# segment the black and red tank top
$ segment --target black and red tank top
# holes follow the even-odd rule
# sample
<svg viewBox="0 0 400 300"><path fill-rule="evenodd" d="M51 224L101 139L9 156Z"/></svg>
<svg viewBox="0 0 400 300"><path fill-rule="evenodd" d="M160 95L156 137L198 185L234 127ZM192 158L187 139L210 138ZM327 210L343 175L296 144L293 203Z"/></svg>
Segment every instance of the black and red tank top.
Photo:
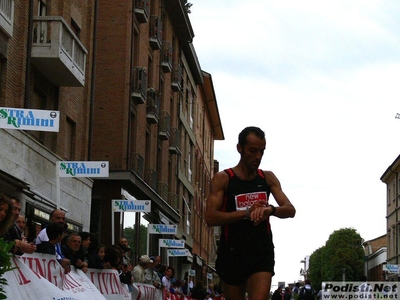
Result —
<svg viewBox="0 0 400 300"><path fill-rule="evenodd" d="M230 212L240 210L245 210L252 205L255 201L264 200L268 201L270 190L263 171L259 169L257 172L257 176L252 180L248 181L240 179L231 168L224 170L229 176L229 182L224 196L223 211ZM269 218L257 225L256 227L251 220L244 219L237 222L222 226L220 242L221 246L238 247L259 247L266 242L272 240L269 219Z"/></svg>

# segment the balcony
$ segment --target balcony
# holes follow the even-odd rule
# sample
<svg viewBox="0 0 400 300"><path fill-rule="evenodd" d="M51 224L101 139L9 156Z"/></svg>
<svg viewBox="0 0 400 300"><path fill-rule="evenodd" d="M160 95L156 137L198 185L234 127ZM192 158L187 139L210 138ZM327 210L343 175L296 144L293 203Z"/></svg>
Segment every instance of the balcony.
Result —
<svg viewBox="0 0 400 300"><path fill-rule="evenodd" d="M8 37L12 37L13 33L14 10L14 0L1 0L0 3L0 29L3 29L4 31L8 36Z"/></svg>
<svg viewBox="0 0 400 300"><path fill-rule="evenodd" d="M147 77L146 68L135 67L133 71L133 77L132 96L131 94L133 101L137 104L143 104L146 102L147 96Z"/></svg>
<svg viewBox="0 0 400 300"><path fill-rule="evenodd" d="M35 16L33 19L32 60L33 65L55 86L83 87L85 84L85 68L87 51L83 45L62 17L42 16L44 17Z"/></svg>
<svg viewBox="0 0 400 300"><path fill-rule="evenodd" d="M136 18L139 23L146 23L148 22L149 14L149 0L135 0L135 7L134 9Z"/></svg>
<svg viewBox="0 0 400 300"><path fill-rule="evenodd" d="M169 152L172 154L179 154L181 153L180 148L180 133L178 129L176 128L172 128L171 131L171 136L170 141Z"/></svg>
<svg viewBox="0 0 400 300"><path fill-rule="evenodd" d="M160 197L165 201L168 202L168 184L165 182L159 181L158 183L157 192Z"/></svg>
<svg viewBox="0 0 400 300"><path fill-rule="evenodd" d="M161 111L160 115L159 126L159 136L160 140L168 140L170 136L170 116L168 112L166 111Z"/></svg>
<svg viewBox="0 0 400 300"><path fill-rule="evenodd" d="M181 66L178 63L173 65L172 75L171 86L173 91L180 91L183 85L182 70Z"/></svg>
<svg viewBox="0 0 400 300"><path fill-rule="evenodd" d="M144 177L144 159L140 154L136 153L132 153L131 156L131 170L135 172L139 177L143 179Z"/></svg>
<svg viewBox="0 0 400 300"><path fill-rule="evenodd" d="M157 172L155 170L151 169L147 169L146 172L146 176L145 180L148 185L155 191L157 191Z"/></svg>
<svg viewBox="0 0 400 300"><path fill-rule="evenodd" d="M164 73L170 73L172 69L172 46L169 42L165 42L165 40L163 44L163 49L162 58L161 67Z"/></svg>
<svg viewBox="0 0 400 300"><path fill-rule="evenodd" d="M146 117L147 121L151 124L155 124L159 122L159 118L160 98L157 92L152 88L150 88L147 93L147 98Z"/></svg>
<svg viewBox="0 0 400 300"><path fill-rule="evenodd" d="M149 30L150 36L150 40L149 38L150 45L153 50L157 50L161 49L162 41L162 20L157 16L152 15L150 21L150 26Z"/></svg>
<svg viewBox="0 0 400 300"><path fill-rule="evenodd" d="M168 202L170 204L173 209L179 213L180 213L179 204L179 196L175 193L169 193L169 197Z"/></svg>

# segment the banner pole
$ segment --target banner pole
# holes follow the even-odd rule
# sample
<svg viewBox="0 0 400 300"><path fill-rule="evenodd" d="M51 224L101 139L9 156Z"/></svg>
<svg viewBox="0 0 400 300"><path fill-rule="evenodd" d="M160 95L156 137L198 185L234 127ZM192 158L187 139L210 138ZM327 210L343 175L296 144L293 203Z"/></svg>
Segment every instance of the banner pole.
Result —
<svg viewBox="0 0 400 300"><path fill-rule="evenodd" d="M57 209L60 209L61 204L60 187L60 175L59 170L60 166L60 162L56 162L56 195Z"/></svg>

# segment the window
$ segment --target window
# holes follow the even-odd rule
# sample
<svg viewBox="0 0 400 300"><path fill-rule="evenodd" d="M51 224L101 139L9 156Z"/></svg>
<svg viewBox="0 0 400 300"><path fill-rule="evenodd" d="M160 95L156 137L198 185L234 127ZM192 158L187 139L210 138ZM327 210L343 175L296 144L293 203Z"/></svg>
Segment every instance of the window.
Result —
<svg viewBox="0 0 400 300"><path fill-rule="evenodd" d="M189 235L191 234L190 230L191 224L191 215L190 202L188 203L184 196L183 199L183 203L184 201L183 209L183 213L184 221L183 219L184 228L184 232Z"/></svg>
<svg viewBox="0 0 400 300"><path fill-rule="evenodd" d="M76 124L74 121L67 117L65 131L65 139L64 158L67 160L74 160L74 150L76 131Z"/></svg>
<svg viewBox="0 0 400 300"><path fill-rule="evenodd" d="M1 0L0 3L0 29L3 29L6 34L11 37L12 37L13 33L13 29L14 11L14 0Z"/></svg>

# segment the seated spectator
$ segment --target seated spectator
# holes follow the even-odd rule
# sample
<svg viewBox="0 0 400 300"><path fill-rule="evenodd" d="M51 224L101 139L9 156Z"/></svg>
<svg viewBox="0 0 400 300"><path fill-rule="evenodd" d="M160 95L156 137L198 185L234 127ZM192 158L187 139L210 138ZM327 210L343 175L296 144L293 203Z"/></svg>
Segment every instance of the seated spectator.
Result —
<svg viewBox="0 0 400 300"><path fill-rule="evenodd" d="M37 245L37 247L36 252L56 255L56 244L61 242L63 235L64 230L63 226L57 223L50 223L46 228L46 232L49 239L49 241L44 241L41 243Z"/></svg>

